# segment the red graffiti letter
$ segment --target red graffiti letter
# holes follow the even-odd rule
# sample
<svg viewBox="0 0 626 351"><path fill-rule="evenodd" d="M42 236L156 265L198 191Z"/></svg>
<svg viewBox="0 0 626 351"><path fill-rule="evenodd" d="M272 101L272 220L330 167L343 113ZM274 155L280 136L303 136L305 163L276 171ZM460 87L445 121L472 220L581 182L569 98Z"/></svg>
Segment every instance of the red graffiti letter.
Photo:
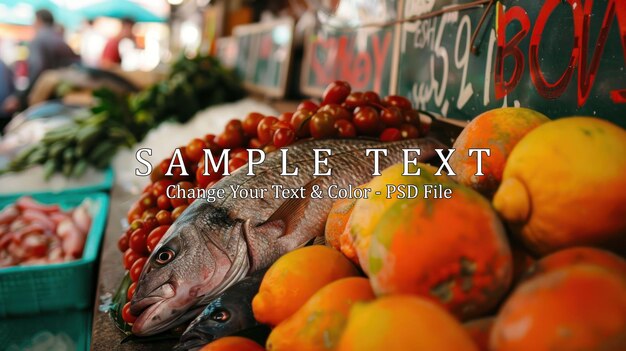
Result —
<svg viewBox="0 0 626 351"><path fill-rule="evenodd" d="M566 89L574 73L575 66L579 59L580 50L579 46L579 29L581 29L583 16L582 11L582 5L579 0L568 0L572 8L575 32L575 36L574 45L567 68L561 76L556 82L552 83L547 82L541 70L538 51L544 29L549 18L555 8L561 4L561 0L547 0L541 10L538 16L530 39L529 56L530 75L539 95L547 99L555 99L561 96Z"/></svg>
<svg viewBox="0 0 626 351"><path fill-rule="evenodd" d="M497 99L502 99L508 92L513 90L518 83L524 70L524 56L518 45L529 31L530 25L530 21L526 12L522 7L515 6L504 12L501 4L498 2L497 45L497 49L494 76L495 91ZM515 60L515 67L510 79L507 81L504 80L504 61L507 56L512 56ZM513 20L517 20L521 25L521 30L513 36L510 41L506 42L506 28Z"/></svg>
<svg viewBox="0 0 626 351"><path fill-rule="evenodd" d="M382 49L380 46L380 40L378 35L373 35L373 45L374 65L375 69L373 90L381 92L381 87L382 73L384 68L386 56L387 56L391 40L391 32L386 32L383 39Z"/></svg>

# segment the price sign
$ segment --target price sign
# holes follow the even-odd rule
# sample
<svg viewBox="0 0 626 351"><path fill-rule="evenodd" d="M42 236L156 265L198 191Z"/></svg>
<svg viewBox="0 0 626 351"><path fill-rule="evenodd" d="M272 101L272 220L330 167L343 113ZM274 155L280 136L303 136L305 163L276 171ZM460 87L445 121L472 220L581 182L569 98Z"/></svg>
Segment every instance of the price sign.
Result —
<svg viewBox="0 0 626 351"><path fill-rule="evenodd" d="M543 0L503 0L488 8L485 1L443 0L404 0L398 9L404 18L420 18L400 24L400 36L397 92L410 98L417 106L452 118L468 120L487 110L504 106L520 106L533 108L553 118L572 115L598 116L626 127L626 7L623 0ZM485 3L481 6L462 10L453 10L469 3ZM472 35L478 30L475 41L476 53L472 52ZM482 28L477 28L483 13L486 17ZM440 15L429 17L428 13L441 11Z"/></svg>

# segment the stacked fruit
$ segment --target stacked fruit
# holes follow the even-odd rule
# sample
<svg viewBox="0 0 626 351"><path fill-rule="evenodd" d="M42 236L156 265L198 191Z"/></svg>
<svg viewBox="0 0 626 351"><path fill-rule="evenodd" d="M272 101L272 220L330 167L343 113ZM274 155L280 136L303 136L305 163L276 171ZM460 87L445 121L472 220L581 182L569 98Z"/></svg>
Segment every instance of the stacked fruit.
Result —
<svg viewBox="0 0 626 351"><path fill-rule="evenodd" d="M166 175L172 159L167 157L157 165L151 175L151 183L144 190L139 200L132 205L127 216L129 229L119 237L118 247L124 254L123 262L133 282L128 290L128 301L132 297L135 285L148 256L174 220L181 214L194 199L181 198L166 194L168 186L177 184L177 189L203 189L216 183L223 176L219 170L209 169L208 175L204 173L204 149L210 149L215 155L226 149L231 149L228 167L230 173L249 162L247 149L263 149L266 153L289 145L299 139L312 137L316 139L331 138L377 137L384 142L418 137L428 132L428 124L420 122L420 112L414 109L407 98L392 95L382 98L375 92L352 92L349 83L337 81L330 84L325 91L319 104L310 100L303 101L294 113L283 113L279 117L265 116L259 113L250 113L242 120L234 119L228 122L223 132L218 135L209 134L201 138L194 138L186 146L179 147L188 175L182 175L182 168L174 168L170 177ZM122 315L125 322L132 323L134 318L129 312L129 303L125 304Z"/></svg>

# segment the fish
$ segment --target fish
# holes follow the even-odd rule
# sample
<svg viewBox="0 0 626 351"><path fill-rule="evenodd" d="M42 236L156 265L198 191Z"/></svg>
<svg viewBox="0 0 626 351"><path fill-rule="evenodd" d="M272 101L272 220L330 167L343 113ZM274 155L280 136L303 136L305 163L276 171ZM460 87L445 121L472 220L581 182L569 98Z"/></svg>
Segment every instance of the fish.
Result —
<svg viewBox="0 0 626 351"><path fill-rule="evenodd" d="M252 300L258 291L266 270L261 270L243 279L227 289L208 304L205 308L190 324L181 336L179 344L174 347L174 351L195 350L219 338L227 336L255 331L261 339L269 334L270 328L256 321L252 309Z"/></svg>
<svg viewBox="0 0 626 351"><path fill-rule="evenodd" d="M328 195L318 199L312 199L316 186L326 190L331 184L343 188L352 185L360 185L370 180L374 171L374 157L365 153L366 149L388 149L388 155L379 159L379 170L403 160L403 149L420 149L419 162L426 162L436 155L435 149L447 147L435 139L425 138L383 143L379 141L352 139L333 139L305 141L288 146L287 170L291 171L297 166L300 172L295 176L281 176L282 161L280 152L270 153L262 164L257 166L255 176L248 176L246 167L241 168L216 183L213 188L225 189L226 196L213 202L198 199L191 204L172 225L150 255L139 277L135 293L130 303L130 310L137 318L131 330L137 336L148 336L173 328L195 317L214 298L229 287L252 273L266 268L284 254L303 246L314 238L323 236L325 223L333 201ZM265 188L270 189L274 185L306 189L306 196L294 198L276 197L272 195L251 199L234 198L229 186L239 186L251 189ZM333 154L326 158L333 173L329 176L314 176L314 149L331 149Z"/></svg>

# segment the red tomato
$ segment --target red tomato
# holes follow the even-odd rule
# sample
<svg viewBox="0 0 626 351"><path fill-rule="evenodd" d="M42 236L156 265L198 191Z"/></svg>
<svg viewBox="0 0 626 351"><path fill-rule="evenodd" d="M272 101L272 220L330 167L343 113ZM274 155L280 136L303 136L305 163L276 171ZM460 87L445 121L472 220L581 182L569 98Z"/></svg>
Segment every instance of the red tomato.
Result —
<svg viewBox="0 0 626 351"><path fill-rule="evenodd" d="M232 131L237 132L241 134L245 133L244 132L243 126L241 121L237 119L232 119L226 124L225 129L225 131Z"/></svg>
<svg viewBox="0 0 626 351"><path fill-rule="evenodd" d="M131 279L133 282L137 282L143 269L143 268L147 261L147 257L141 257L134 262L129 271L129 275Z"/></svg>
<svg viewBox="0 0 626 351"><path fill-rule="evenodd" d="M131 223L135 220L140 219L144 209L139 202L135 202L130 208L127 214L127 220L130 224Z"/></svg>
<svg viewBox="0 0 626 351"><path fill-rule="evenodd" d="M295 131L297 136L301 138L305 138L311 135L310 132L310 120L314 114L315 110L311 110L303 108L295 112L293 116L291 121L291 125Z"/></svg>
<svg viewBox="0 0 626 351"><path fill-rule="evenodd" d="M420 124L420 115L418 111L414 110L410 109L412 110L404 110L403 113L404 118L404 122L410 124L419 128Z"/></svg>
<svg viewBox="0 0 626 351"><path fill-rule="evenodd" d="M373 106L379 106L381 105L381 101L380 96L376 92L370 91L366 91L363 95L363 99L369 104Z"/></svg>
<svg viewBox="0 0 626 351"><path fill-rule="evenodd" d="M242 123L242 127L244 131L245 134L250 137L255 137L257 134L257 128L259 123L265 116L262 114L254 112L247 114Z"/></svg>
<svg viewBox="0 0 626 351"><path fill-rule="evenodd" d="M155 167L154 167L150 175L150 180L153 182L159 181L165 177L161 167L159 166Z"/></svg>
<svg viewBox="0 0 626 351"><path fill-rule="evenodd" d="M401 134L403 139L411 139L418 138L419 136L419 130L414 126L410 124L403 124L400 128Z"/></svg>
<svg viewBox="0 0 626 351"><path fill-rule="evenodd" d="M158 222L159 225L168 225L172 223L171 212L167 210L162 210L157 213L156 218Z"/></svg>
<svg viewBox="0 0 626 351"><path fill-rule="evenodd" d="M208 149L207 143L203 140L198 138L194 138L187 144L186 149L186 154L190 161L198 163L203 157L204 155L204 149Z"/></svg>
<svg viewBox="0 0 626 351"><path fill-rule="evenodd" d="M290 145L295 139L296 138L295 133L292 128L279 128L274 134L273 140L273 144L278 148Z"/></svg>
<svg viewBox="0 0 626 351"><path fill-rule="evenodd" d="M387 128L382 132L380 136L380 140L384 142L388 142L400 140L402 139L402 135L400 130L396 128Z"/></svg>
<svg viewBox="0 0 626 351"><path fill-rule="evenodd" d="M147 247L149 252L152 252L159 242L165 233L166 233L170 226L168 225L164 225L157 227L150 232L147 239Z"/></svg>
<svg viewBox="0 0 626 351"><path fill-rule="evenodd" d="M355 111L353 122L359 134L372 136L378 134L379 129L380 125L380 121L378 113L373 107L365 106L359 106Z"/></svg>
<svg viewBox="0 0 626 351"><path fill-rule="evenodd" d="M143 228L148 232L155 228L159 225L158 221L156 218L156 214L155 216L151 216L145 219L144 222Z"/></svg>
<svg viewBox="0 0 626 351"><path fill-rule="evenodd" d="M143 211L141 219L144 221L148 218L150 217L154 217L159 210L158 208L154 207L155 208L150 208Z"/></svg>
<svg viewBox="0 0 626 351"><path fill-rule="evenodd" d="M127 301L130 301L132 298L136 289L136 282L132 282L129 286L129 287L127 291Z"/></svg>
<svg viewBox="0 0 626 351"><path fill-rule="evenodd" d="M248 146L249 148L254 149L261 149L264 145L264 144L260 142L260 140L256 138L252 138L249 143Z"/></svg>
<svg viewBox="0 0 626 351"><path fill-rule="evenodd" d="M333 137L337 133L334 127L335 119L331 116L329 112L322 111L318 111L311 119L310 125L311 135L312 137L317 139Z"/></svg>
<svg viewBox="0 0 626 351"><path fill-rule="evenodd" d="M272 141L273 133L272 126L278 122L277 118L272 116L268 116L263 119L258 125L257 132L258 139L264 144L266 144Z"/></svg>
<svg viewBox="0 0 626 351"><path fill-rule="evenodd" d="M246 162L248 161L238 158L231 158L228 163L228 168L230 173L231 173L238 169L248 163Z"/></svg>
<svg viewBox="0 0 626 351"><path fill-rule="evenodd" d="M212 168L209 164L209 168L210 174L205 176L204 171L204 165L201 166L203 167L199 167L196 172L196 180L198 187L202 188L206 188L206 187L210 182L218 180L222 177L222 174L211 169Z"/></svg>
<svg viewBox="0 0 626 351"><path fill-rule="evenodd" d="M273 145L266 145L263 149L263 151L267 154L271 153L272 152L277 150L277 148Z"/></svg>
<svg viewBox="0 0 626 351"><path fill-rule="evenodd" d="M142 257L141 254L137 253L130 248L124 252L123 259L123 264L126 270L129 270L132 266L135 261L141 257Z"/></svg>
<svg viewBox="0 0 626 351"><path fill-rule="evenodd" d="M326 88L322 96L322 105L332 104L339 104L343 103L350 93L351 89L350 85L344 81L336 81L329 84Z"/></svg>
<svg viewBox="0 0 626 351"><path fill-rule="evenodd" d="M349 94L344 103L345 107L346 107L353 110L357 107L368 104L364 98L364 94L361 92L353 92Z"/></svg>
<svg viewBox="0 0 626 351"><path fill-rule="evenodd" d="M335 121L334 127L337 131L338 132L338 136L342 138L352 138L356 137L357 133L356 134L356 129L353 123L347 120L341 119Z"/></svg>
<svg viewBox="0 0 626 351"><path fill-rule="evenodd" d="M232 129L230 130L226 130L221 134L216 137L216 143L220 148L225 149L232 149L240 147L244 145L245 140L242 132L237 131Z"/></svg>
<svg viewBox="0 0 626 351"><path fill-rule="evenodd" d="M230 156L232 158L239 158L247 161L248 159L248 153L247 149L241 148L234 150L231 151Z"/></svg>
<svg viewBox="0 0 626 351"><path fill-rule="evenodd" d="M380 117L381 121L387 126L392 127L399 127L403 122L404 116L401 110L396 107L392 106L382 110Z"/></svg>
<svg viewBox="0 0 626 351"><path fill-rule="evenodd" d="M122 311L122 318L127 324L131 324L135 322L137 317L131 314L130 311L130 302L128 302L123 306Z"/></svg>
<svg viewBox="0 0 626 351"><path fill-rule="evenodd" d="M124 233L119 237L118 242L118 248L121 252L125 252L129 248L129 244L128 242L129 240L127 235L125 234L127 233Z"/></svg>
<svg viewBox="0 0 626 351"><path fill-rule="evenodd" d="M151 192L153 196L157 198L157 203L158 201L158 197L166 193L166 190L168 186L176 184L174 181L170 180L163 179L156 182L152 185L152 190Z"/></svg>
<svg viewBox="0 0 626 351"><path fill-rule="evenodd" d="M181 205L183 206L176 207L172 212L172 219L175 221L184 211L188 206L189 205Z"/></svg>
<svg viewBox="0 0 626 351"><path fill-rule="evenodd" d="M143 220L139 219L132 221L129 227L131 233L135 230L143 227Z"/></svg>
<svg viewBox="0 0 626 351"><path fill-rule="evenodd" d="M305 109L306 110L312 111L313 113L317 111L319 107L316 103L310 100L303 100L297 107L297 111Z"/></svg>
<svg viewBox="0 0 626 351"><path fill-rule="evenodd" d="M284 122L290 124L293 114L292 112L286 112L279 115L278 119L280 122Z"/></svg>
<svg viewBox="0 0 626 351"><path fill-rule="evenodd" d="M143 255L148 253L146 246L146 242L147 236L149 232L143 228L139 228L134 231L131 235L129 242L129 247L135 252Z"/></svg>
<svg viewBox="0 0 626 351"><path fill-rule="evenodd" d="M164 195L160 195L157 199L157 205L160 210L168 210L172 207L170 199L166 196L168 195L162 194Z"/></svg>
<svg viewBox="0 0 626 351"><path fill-rule="evenodd" d="M331 116L336 120L343 119L347 120L351 120L352 119L352 115L348 110L337 104L329 104L324 106L318 110L318 113L323 111L326 112L330 113Z"/></svg>
<svg viewBox="0 0 626 351"><path fill-rule="evenodd" d="M402 110L408 110L412 109L412 105L410 101L406 98L402 96L394 95L390 95L385 97L382 99L382 104L385 106L393 106L398 108Z"/></svg>

